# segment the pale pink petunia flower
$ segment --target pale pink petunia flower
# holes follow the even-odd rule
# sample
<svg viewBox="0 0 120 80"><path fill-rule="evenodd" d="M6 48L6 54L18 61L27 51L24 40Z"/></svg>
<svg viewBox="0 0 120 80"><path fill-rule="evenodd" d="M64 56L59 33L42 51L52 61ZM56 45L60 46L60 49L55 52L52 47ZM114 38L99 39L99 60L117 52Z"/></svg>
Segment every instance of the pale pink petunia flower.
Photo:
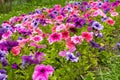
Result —
<svg viewBox="0 0 120 80"><path fill-rule="evenodd" d="M62 38L60 33L52 33L48 38L49 43L52 44L53 42L60 41Z"/></svg>
<svg viewBox="0 0 120 80"><path fill-rule="evenodd" d="M81 44L83 40L83 37L82 36L78 36L74 35L76 36L71 37L71 42L72 40L75 44L79 43L77 44Z"/></svg>
<svg viewBox="0 0 120 80"><path fill-rule="evenodd" d="M48 80L48 77L52 75L54 71L54 68L50 65L46 65L40 64L42 65L36 65L33 73L32 78L34 80Z"/></svg>
<svg viewBox="0 0 120 80"><path fill-rule="evenodd" d="M120 14L117 12L112 12L110 13L112 17L117 16Z"/></svg>
<svg viewBox="0 0 120 80"><path fill-rule="evenodd" d="M60 51L59 54L59 56L64 57L66 56L66 52L68 51Z"/></svg>
<svg viewBox="0 0 120 80"><path fill-rule="evenodd" d="M57 32L65 29L67 27L63 24L62 24L58 26L56 26L56 30Z"/></svg>
<svg viewBox="0 0 120 80"><path fill-rule="evenodd" d="M37 35L33 37L32 36L32 40L35 42L39 42L43 40L43 38L41 36Z"/></svg>
<svg viewBox="0 0 120 80"><path fill-rule="evenodd" d="M82 37L88 42L92 40L93 38L93 34L90 32L82 32Z"/></svg>

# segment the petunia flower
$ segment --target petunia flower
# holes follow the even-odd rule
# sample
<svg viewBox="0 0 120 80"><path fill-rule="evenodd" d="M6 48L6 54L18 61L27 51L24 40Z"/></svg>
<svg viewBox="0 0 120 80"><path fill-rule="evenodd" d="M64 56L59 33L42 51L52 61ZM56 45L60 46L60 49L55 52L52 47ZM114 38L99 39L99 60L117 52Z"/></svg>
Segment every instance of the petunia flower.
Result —
<svg viewBox="0 0 120 80"><path fill-rule="evenodd" d="M32 78L34 80L48 80L48 77L53 74L54 70L54 68L50 65L46 65L40 64L42 65L36 65L33 73Z"/></svg>
<svg viewBox="0 0 120 80"><path fill-rule="evenodd" d="M18 69L19 67L17 63L13 63L12 65L12 69Z"/></svg>
<svg viewBox="0 0 120 80"><path fill-rule="evenodd" d="M44 61L45 60L45 56L47 56L42 52L36 52L34 56L35 59L39 61L37 62Z"/></svg>
<svg viewBox="0 0 120 80"><path fill-rule="evenodd" d="M72 41L76 44L81 44L83 40L83 37L81 36L75 36L77 35L71 37L71 41Z"/></svg>
<svg viewBox="0 0 120 80"><path fill-rule="evenodd" d="M74 18L74 23L76 28L79 28L84 27L82 26L86 24L86 20L82 18L76 18L75 20Z"/></svg>
<svg viewBox="0 0 120 80"><path fill-rule="evenodd" d="M102 30L104 28L99 22L95 21L92 23L92 27L97 30Z"/></svg>
<svg viewBox="0 0 120 80"><path fill-rule="evenodd" d="M2 69L0 69L0 80L7 80L7 77L6 70Z"/></svg>
<svg viewBox="0 0 120 80"><path fill-rule="evenodd" d="M93 38L93 34L90 32L82 32L82 37L88 42L92 40Z"/></svg>
<svg viewBox="0 0 120 80"><path fill-rule="evenodd" d="M72 39L68 39L66 40L66 44L69 50L70 49L75 47L75 45L73 41L70 40Z"/></svg>
<svg viewBox="0 0 120 80"><path fill-rule="evenodd" d="M66 52L68 51L60 51L59 54L59 56L65 57L66 56Z"/></svg>
<svg viewBox="0 0 120 80"><path fill-rule="evenodd" d="M60 34L62 35L62 39L68 40L66 39L70 38L70 36L69 31L64 31Z"/></svg>
<svg viewBox="0 0 120 80"><path fill-rule="evenodd" d="M13 47L11 51L12 51L13 55L17 56L18 55L20 54L21 47L20 46L17 46Z"/></svg>
<svg viewBox="0 0 120 80"><path fill-rule="evenodd" d="M110 13L112 17L117 16L120 14L116 12L112 12Z"/></svg>
<svg viewBox="0 0 120 80"><path fill-rule="evenodd" d="M0 44L0 49L3 50L10 51L13 47L18 46L18 42L16 41L8 40L10 41L5 41L1 43Z"/></svg>
<svg viewBox="0 0 120 80"><path fill-rule="evenodd" d="M39 42L43 40L43 38L41 36L37 35L31 38L31 40L33 40L35 42Z"/></svg>
<svg viewBox="0 0 120 80"><path fill-rule="evenodd" d="M62 37L60 33L52 33L48 38L49 43L51 44L57 41L59 41L63 38Z"/></svg>
<svg viewBox="0 0 120 80"><path fill-rule="evenodd" d="M79 58L74 55L73 53L69 52L66 53L66 58L67 60L71 60L73 62L78 62Z"/></svg>
<svg viewBox="0 0 120 80"><path fill-rule="evenodd" d="M59 24L61 25L56 26L56 30L57 32L65 29L67 27L63 24Z"/></svg>
<svg viewBox="0 0 120 80"><path fill-rule="evenodd" d="M59 22L63 21L64 17L62 15L58 15L60 16L57 16L55 20Z"/></svg>
<svg viewBox="0 0 120 80"><path fill-rule="evenodd" d="M109 18L106 20L107 24L108 24L112 26L115 24L115 21L110 18Z"/></svg>

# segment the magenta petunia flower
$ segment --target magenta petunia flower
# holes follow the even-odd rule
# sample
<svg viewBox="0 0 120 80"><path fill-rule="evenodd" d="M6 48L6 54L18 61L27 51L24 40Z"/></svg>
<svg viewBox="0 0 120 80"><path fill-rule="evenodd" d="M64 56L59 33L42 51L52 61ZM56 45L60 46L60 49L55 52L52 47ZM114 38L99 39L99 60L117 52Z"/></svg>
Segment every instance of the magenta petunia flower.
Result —
<svg viewBox="0 0 120 80"><path fill-rule="evenodd" d="M53 42L60 41L62 39L61 34L57 33L53 33L49 36L48 40L51 45Z"/></svg>
<svg viewBox="0 0 120 80"><path fill-rule="evenodd" d="M88 42L92 40L93 38L93 34L90 32L82 32L82 37Z"/></svg>
<svg viewBox="0 0 120 80"><path fill-rule="evenodd" d="M54 71L54 68L50 65L44 66L46 65L40 64L42 65L38 65L36 66L33 74L32 77L33 80L48 80L49 75L52 75Z"/></svg>

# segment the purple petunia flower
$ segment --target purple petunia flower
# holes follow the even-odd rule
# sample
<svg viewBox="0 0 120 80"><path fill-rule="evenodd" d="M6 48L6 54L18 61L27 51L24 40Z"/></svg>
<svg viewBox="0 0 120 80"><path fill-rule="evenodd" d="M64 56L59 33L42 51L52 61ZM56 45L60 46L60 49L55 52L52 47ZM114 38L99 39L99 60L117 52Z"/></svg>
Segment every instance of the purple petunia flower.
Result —
<svg viewBox="0 0 120 80"><path fill-rule="evenodd" d="M92 27L97 30L102 30L104 28L99 22L95 21L92 23Z"/></svg>
<svg viewBox="0 0 120 80"><path fill-rule="evenodd" d="M18 46L18 42L16 41L8 40L10 41L5 41L1 43L0 44L0 49L2 50L9 51L13 48L12 47Z"/></svg>
<svg viewBox="0 0 120 80"><path fill-rule="evenodd" d="M7 79L6 71L3 69L1 69L0 72L0 80L7 80L6 77Z"/></svg>
<svg viewBox="0 0 120 80"><path fill-rule="evenodd" d="M76 28L80 28L83 27L84 24L85 26L86 20L82 18L76 18L75 20L74 18L74 23Z"/></svg>
<svg viewBox="0 0 120 80"><path fill-rule="evenodd" d="M98 48L101 46L95 42L91 41L90 42L91 47Z"/></svg>
<svg viewBox="0 0 120 80"><path fill-rule="evenodd" d="M17 63L13 63L12 66L13 69L18 69L19 68Z"/></svg>
<svg viewBox="0 0 120 80"><path fill-rule="evenodd" d="M66 53L66 58L67 60L71 60L73 62L78 62L79 58L75 56L74 55L73 53L69 52Z"/></svg>

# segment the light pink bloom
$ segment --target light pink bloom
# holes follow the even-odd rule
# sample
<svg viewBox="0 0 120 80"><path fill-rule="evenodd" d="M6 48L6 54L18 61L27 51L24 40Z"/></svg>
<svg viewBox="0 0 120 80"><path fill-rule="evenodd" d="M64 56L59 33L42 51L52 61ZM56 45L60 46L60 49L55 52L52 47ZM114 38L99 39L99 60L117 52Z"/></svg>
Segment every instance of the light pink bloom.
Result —
<svg viewBox="0 0 120 80"><path fill-rule="evenodd" d="M66 56L66 52L68 51L60 51L59 54L59 56L64 57Z"/></svg>
<svg viewBox="0 0 120 80"><path fill-rule="evenodd" d="M112 12L110 13L112 17L117 16L120 14L117 12Z"/></svg>
<svg viewBox="0 0 120 80"><path fill-rule="evenodd" d="M57 32L65 29L67 27L63 24L62 24L58 26L57 25L56 30Z"/></svg>
<svg viewBox="0 0 120 80"><path fill-rule="evenodd" d="M39 42L43 40L43 38L41 36L37 35L33 37L32 36L32 40L36 42Z"/></svg>
<svg viewBox="0 0 120 80"><path fill-rule="evenodd" d="M60 33L52 33L48 38L49 43L52 44L54 42L62 40L60 39L62 38Z"/></svg>
<svg viewBox="0 0 120 80"><path fill-rule="evenodd" d="M49 75L52 75L54 71L54 68L50 65L46 65L46 66L42 64L41 65L37 65L34 70L32 77L33 80L48 80Z"/></svg>
<svg viewBox="0 0 120 80"><path fill-rule="evenodd" d="M77 44L81 44L83 40L83 37L82 36L78 36L74 35L76 36L71 37L71 42L72 40L75 44L79 43Z"/></svg>
<svg viewBox="0 0 120 80"><path fill-rule="evenodd" d="M93 34L90 32L82 32L82 37L88 42L92 40L93 38Z"/></svg>

